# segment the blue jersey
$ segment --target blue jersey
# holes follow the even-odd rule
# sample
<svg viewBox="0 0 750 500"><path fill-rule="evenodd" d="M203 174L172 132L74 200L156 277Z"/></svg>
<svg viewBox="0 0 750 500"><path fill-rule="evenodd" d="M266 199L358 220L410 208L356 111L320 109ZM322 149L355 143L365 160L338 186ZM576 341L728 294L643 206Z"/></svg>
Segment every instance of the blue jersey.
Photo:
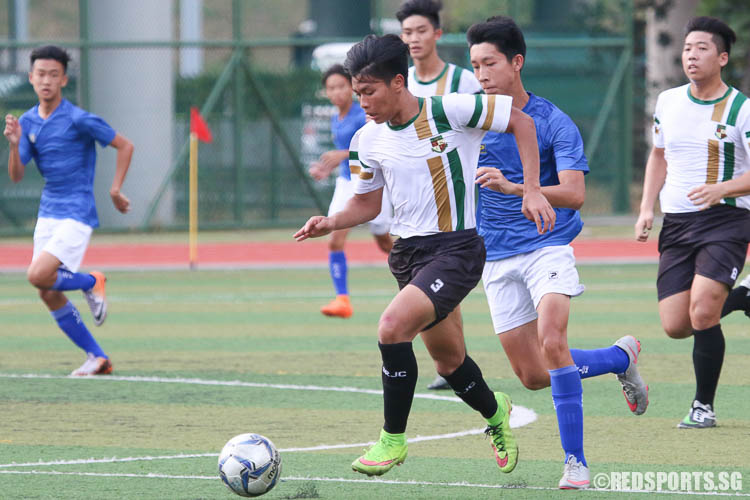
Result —
<svg viewBox="0 0 750 500"><path fill-rule="evenodd" d="M554 230L539 236L534 222L526 219L522 213L522 197L504 194L485 188L479 188L477 211L477 229L484 239L487 252L487 260L497 260L549 246L568 244L578 235L583 225L578 210L564 208L554 208L557 218ZM534 119L540 155L540 182L542 186L559 185L558 172L564 170L579 170L585 173L589 171L581 137L577 127L569 117L549 101L529 93L529 101L522 110ZM506 133L488 132L482 144L478 163L480 167L498 167L508 180L515 183L523 183L523 170L514 135Z"/></svg>
<svg viewBox="0 0 750 500"><path fill-rule="evenodd" d="M348 150L353 136L366 122L366 113L355 100L352 104L348 113L343 119L339 120L338 114L334 114L331 119L331 127L333 138L333 142L337 150ZM339 175L347 180L351 180L348 157L340 163Z"/></svg>
<svg viewBox="0 0 750 500"><path fill-rule="evenodd" d="M98 227L98 221L93 190L96 156L95 141L105 146L111 143L117 133L104 120L75 106L64 98L56 109L45 120L39 116L38 105L25 112L19 120L22 130L22 134L19 146L20 160L25 165L33 158L45 181L37 217L47 217L59 219L70 218L94 227Z"/></svg>

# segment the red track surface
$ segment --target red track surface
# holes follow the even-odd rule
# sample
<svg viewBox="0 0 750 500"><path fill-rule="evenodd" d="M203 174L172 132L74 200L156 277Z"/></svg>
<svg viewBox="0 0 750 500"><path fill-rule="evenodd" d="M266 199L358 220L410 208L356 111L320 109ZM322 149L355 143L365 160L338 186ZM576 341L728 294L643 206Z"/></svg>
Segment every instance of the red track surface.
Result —
<svg viewBox="0 0 750 500"><path fill-rule="evenodd" d="M199 245L198 258L199 267L209 268L307 266L326 266L328 261L327 241L307 241L302 243L286 242L211 243ZM82 268L123 269L171 269L188 267L188 244L94 244L89 247ZM631 240L613 239L582 239L573 243L577 260L582 263L591 262L655 262L658 256L655 241L640 243ZM348 241L346 250L348 262L357 265L384 265L387 257L370 241ZM32 255L32 246L19 244L0 244L0 271L20 271L27 267Z"/></svg>

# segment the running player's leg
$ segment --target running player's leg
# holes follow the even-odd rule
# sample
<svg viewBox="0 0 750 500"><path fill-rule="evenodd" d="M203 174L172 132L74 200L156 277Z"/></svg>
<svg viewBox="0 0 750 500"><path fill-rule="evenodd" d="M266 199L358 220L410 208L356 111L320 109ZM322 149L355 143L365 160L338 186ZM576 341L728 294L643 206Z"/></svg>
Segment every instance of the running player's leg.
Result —
<svg viewBox="0 0 750 500"><path fill-rule="evenodd" d="M73 374L93 374L110 373L112 368L107 356L86 327L76 307L69 301L61 290L51 288L57 282L68 283L81 278L81 273L76 272L85 252L91 232L89 227L72 220L60 220L39 218L34 235L34 256L27 272L30 283L39 289L40 297L63 332L80 348L87 354L87 362ZM61 274L72 276L58 280ZM84 368L86 373L78 373Z"/></svg>
<svg viewBox="0 0 750 500"><path fill-rule="evenodd" d="M435 320L435 308L427 296L419 289L412 285L406 285L393 299L381 316L378 327L378 339L382 360L382 377L384 408L384 422L379 441L351 464L355 471L370 475L381 475L405 460L407 453L405 432L418 376L418 368L412 345L412 341L419 331Z"/></svg>
<svg viewBox="0 0 750 500"><path fill-rule="evenodd" d="M331 232L329 239L329 269L335 290L336 294L336 298L331 302L321 308L321 312L325 315L346 318L351 316L353 312L349 297L348 288L348 267L345 252L345 244L349 229L344 229Z"/></svg>
<svg viewBox="0 0 750 500"><path fill-rule="evenodd" d="M457 395L472 408L480 413L488 423L487 432L490 436L498 465L503 472L510 472L515 468L518 458L518 447L509 425L511 402L509 396L503 393L493 393L484 379L480 368L466 352L459 305L443 320L420 334L435 364L438 374L444 377Z"/></svg>
<svg viewBox="0 0 750 500"><path fill-rule="evenodd" d="M694 342L693 360L696 382L696 390L694 401L688 414L678 425L683 428L696 428L713 427L716 423L714 400L723 363L725 348L725 341L720 323L721 311L728 293L728 285L700 275L695 275L690 292L689 314Z"/></svg>
<svg viewBox="0 0 750 500"><path fill-rule="evenodd" d="M583 417L581 377L569 351L567 339L567 326L569 315L570 297L559 293L548 293L542 297L537 307L539 317L537 321L540 349L546 367L549 373L553 404L556 411L561 442L565 455L565 470L559 485L562 488L587 488L589 484L588 469L583 449Z"/></svg>
<svg viewBox="0 0 750 500"><path fill-rule="evenodd" d="M334 300L322 307L320 312L327 316L349 318L353 312L350 302L348 290L348 266L344 248L349 229L343 229L331 233L328 240L329 256L329 269L336 294ZM336 180L336 185L328 212L329 216L341 211L352 196L354 183L340 176Z"/></svg>

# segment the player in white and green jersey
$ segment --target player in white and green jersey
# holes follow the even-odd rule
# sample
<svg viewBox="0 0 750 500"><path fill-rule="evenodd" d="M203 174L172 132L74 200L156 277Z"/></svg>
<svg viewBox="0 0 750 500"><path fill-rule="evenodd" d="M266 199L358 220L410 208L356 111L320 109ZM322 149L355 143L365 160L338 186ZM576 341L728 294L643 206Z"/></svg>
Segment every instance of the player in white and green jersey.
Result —
<svg viewBox="0 0 750 500"><path fill-rule="evenodd" d="M515 135L527 182L524 186L524 213L536 221L539 232L553 228L556 214L542 194L539 182L539 156L533 119L513 106L509 97L459 94L419 100L406 87L408 47L395 35L369 36L350 49L345 63L361 105L372 120L359 132L349 149L353 165L360 167L360 178L354 196L343 210L330 217L314 216L294 235L299 241L365 222L377 216L384 188L391 194L395 215L391 231L400 237L389 256L389 266L401 289L382 314L378 326L378 339L383 363L384 425L378 442L352 464L353 470L369 475L381 475L405 460L407 451L405 431L417 380L417 364L411 343L419 333L440 374L445 377L458 396L486 419L497 464L504 473L514 470L519 452L509 424L510 398L502 393L491 393L477 364L466 354L459 303L475 287L481 277L485 256L484 243L475 230L474 185L480 143L487 130L506 131Z"/></svg>
<svg viewBox="0 0 750 500"><path fill-rule="evenodd" d="M438 0L406 0L395 14L401 25L401 38L409 47L414 65L409 68L407 82L410 92L417 97L429 97L451 93L474 94L481 92L481 86L472 72L442 60L439 56L436 43L442 35L439 13L443 4ZM447 381L438 374L426 387L431 390L447 390L451 388Z"/></svg>
<svg viewBox="0 0 750 500"><path fill-rule="evenodd" d="M437 41L442 35L439 16L442 4L439 0L407 0L396 14L402 29L401 38L408 45L414 65L409 68L407 81L410 92L417 97L428 97L452 93L473 94L481 92L481 86L471 71L444 61L440 58L437 49Z"/></svg>
<svg viewBox="0 0 750 500"><path fill-rule="evenodd" d="M724 83L720 71L727 64L732 43L736 41L735 33L720 19L699 16L691 20L687 26L682 55L683 70L691 83L662 92L658 99L654 116L653 148L647 161L640 213L634 229L638 241L646 241L654 219L653 207L658 193L664 221L659 237L660 255L657 288L662 326L669 337L680 339L694 337L693 360L697 386L694 400L686 417L677 426L681 428L707 428L716 426L714 402L725 351L725 343L720 324L723 305L745 262L750 238L750 104L742 93Z"/></svg>
<svg viewBox="0 0 750 500"><path fill-rule="evenodd" d="M512 105L512 97L500 95L452 95L427 98L417 97L418 113L405 123L400 125L370 121L356 133L350 146L350 166L360 167L360 180L354 192L364 194L387 186L395 210L390 232L402 238L433 235L444 232L472 229L476 227L474 181L482 139L488 130L505 131L508 127ZM407 156L400 155L393 157L379 153L383 151L409 152Z"/></svg>

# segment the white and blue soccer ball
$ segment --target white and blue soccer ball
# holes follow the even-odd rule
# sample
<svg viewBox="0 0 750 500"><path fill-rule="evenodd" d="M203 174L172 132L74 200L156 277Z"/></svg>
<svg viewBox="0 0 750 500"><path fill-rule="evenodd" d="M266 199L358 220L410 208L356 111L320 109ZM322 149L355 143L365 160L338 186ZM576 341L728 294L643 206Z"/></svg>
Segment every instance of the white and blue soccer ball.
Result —
<svg viewBox="0 0 750 500"><path fill-rule="evenodd" d="M229 440L223 448L219 455L218 464L220 478L231 491L243 497L253 497L262 495L272 489L279 480L281 472L281 460L279 452L269 439L259 434L248 433L236 436Z"/></svg>

